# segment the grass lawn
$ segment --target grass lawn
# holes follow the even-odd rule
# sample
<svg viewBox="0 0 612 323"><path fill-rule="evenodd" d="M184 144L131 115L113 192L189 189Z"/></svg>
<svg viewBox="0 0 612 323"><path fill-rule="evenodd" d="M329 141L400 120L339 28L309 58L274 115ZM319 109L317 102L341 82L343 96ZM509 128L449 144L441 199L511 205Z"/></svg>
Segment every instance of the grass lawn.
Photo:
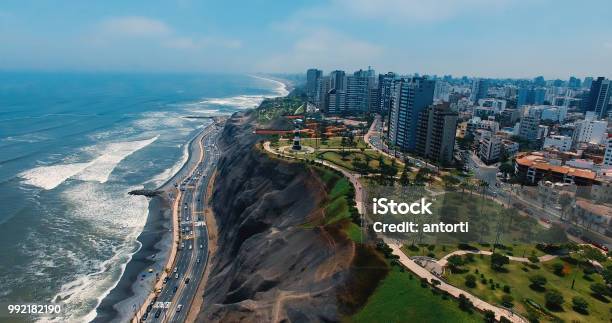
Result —
<svg viewBox="0 0 612 323"><path fill-rule="evenodd" d="M605 303L591 295L590 286L593 282L602 282L602 278L598 273L585 276L583 270L567 262L557 259L544 263L540 263L535 267L529 267L521 263L512 261L506 266L507 272L497 272L490 268L490 256L474 256L475 261L462 267L469 272L458 274L452 274L447 271L446 278L452 284L464 289L490 303L501 304L504 293L503 286L507 285L511 287L510 295L514 298L514 309L525 317L528 315L528 309L533 311L533 307L526 303L525 299L530 299L543 307L545 306L545 291L536 291L530 287L529 277L538 274L544 276L547 281L545 289L556 289L562 293L565 301L561 310L554 311L550 309L549 313L567 322L609 322L611 318L610 303ZM574 296L579 296L585 298L589 305L589 315L580 314L573 310L571 303ZM562 263L565 267L566 276L557 276L552 269L553 263ZM475 275L477 279L476 287L468 288L465 284L465 276L469 273ZM553 321L553 317L540 312L540 321ZM489 279L492 279L496 287L493 291ZM481 280L481 273L488 283L483 284ZM574 289L571 289L572 281L575 277Z"/></svg>
<svg viewBox="0 0 612 323"><path fill-rule="evenodd" d="M304 138L301 140L303 145L314 147L318 145L319 148L338 148L338 149L342 148L341 141L342 143L342 137L333 137L327 138L324 142L320 139ZM356 145L349 147L343 147L346 148L369 148L365 142L362 137L355 137L354 142Z"/></svg>
<svg viewBox="0 0 612 323"><path fill-rule="evenodd" d="M350 322L428 322L432 323L461 322L483 322L483 316L477 312L468 313L458 309L458 303L450 297L444 300L441 295L434 295L430 287L421 287L420 280L408 271L402 272L397 266L393 266L386 278L380 283L363 308L353 316L343 321Z"/></svg>
<svg viewBox="0 0 612 323"><path fill-rule="evenodd" d="M346 169L351 171L355 171L353 166L352 161L357 159L365 162L367 155L370 159L368 166L372 169L378 169L380 165L379 160L380 156L382 156L380 153L373 151L366 151L362 152L354 151L347 152L347 154L344 159L340 153L341 152L329 151L318 154L319 158L326 160ZM386 165L391 165L391 159L383 156L383 161ZM398 171L402 168L398 166Z"/></svg>

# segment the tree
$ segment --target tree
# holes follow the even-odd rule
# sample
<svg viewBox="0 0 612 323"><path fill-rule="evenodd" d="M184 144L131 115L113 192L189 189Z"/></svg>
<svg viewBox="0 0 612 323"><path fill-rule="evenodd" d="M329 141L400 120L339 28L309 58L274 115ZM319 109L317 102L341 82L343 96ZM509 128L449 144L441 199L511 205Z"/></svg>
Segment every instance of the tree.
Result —
<svg viewBox="0 0 612 323"><path fill-rule="evenodd" d="M575 311L579 313L586 314L588 313L588 304L587 300L582 297L578 296L572 298L572 307Z"/></svg>
<svg viewBox="0 0 612 323"><path fill-rule="evenodd" d="M491 268L497 271L501 271L505 268L502 267L507 264L509 264L509 259L507 256L497 253L493 253L491 256Z"/></svg>
<svg viewBox="0 0 612 323"><path fill-rule="evenodd" d="M495 321L495 313L491 310L486 310L484 313L484 321L490 323L494 323Z"/></svg>
<svg viewBox="0 0 612 323"><path fill-rule="evenodd" d="M554 263L552 267L553 267L553 272L557 275L559 276L563 276L564 274L564 265L561 263Z"/></svg>
<svg viewBox="0 0 612 323"><path fill-rule="evenodd" d="M601 298L602 298L609 295L610 291L608 289L604 284L600 283L595 283L590 285L590 288L593 293Z"/></svg>
<svg viewBox="0 0 612 323"><path fill-rule="evenodd" d="M458 298L459 306L459 308L465 311L470 312L472 309L473 305L471 301L463 294L460 294Z"/></svg>
<svg viewBox="0 0 612 323"><path fill-rule="evenodd" d="M502 163L499 168L500 172L504 174L504 177L506 177L514 172L514 168L512 164L513 163L506 162L504 163Z"/></svg>
<svg viewBox="0 0 612 323"><path fill-rule="evenodd" d="M399 180L401 186L406 187L410 185L410 180L408 176L408 172L407 171L408 167L404 167Z"/></svg>
<svg viewBox="0 0 612 323"><path fill-rule="evenodd" d="M508 308L512 308L514 305L513 303L514 299L511 295L505 294L503 295L502 296L502 305Z"/></svg>
<svg viewBox="0 0 612 323"><path fill-rule="evenodd" d="M546 306L552 309L560 309L562 305L564 302L564 298L562 294L558 291L553 289L548 291L547 291L545 295Z"/></svg>
<svg viewBox="0 0 612 323"><path fill-rule="evenodd" d="M469 274L465 276L465 285L468 287L472 288L476 287L476 276L472 275L473 274Z"/></svg>
<svg viewBox="0 0 612 323"><path fill-rule="evenodd" d="M546 285L547 281L547 279L543 276L539 274L535 274L537 275L530 276L529 279L531 283L531 285L530 285L533 289L537 289L541 290L544 289L544 285Z"/></svg>
<svg viewBox="0 0 612 323"><path fill-rule="evenodd" d="M451 255L447 260L447 262L451 271L451 272L455 272L459 270L462 265L464 264L463 259L461 256L457 255Z"/></svg>

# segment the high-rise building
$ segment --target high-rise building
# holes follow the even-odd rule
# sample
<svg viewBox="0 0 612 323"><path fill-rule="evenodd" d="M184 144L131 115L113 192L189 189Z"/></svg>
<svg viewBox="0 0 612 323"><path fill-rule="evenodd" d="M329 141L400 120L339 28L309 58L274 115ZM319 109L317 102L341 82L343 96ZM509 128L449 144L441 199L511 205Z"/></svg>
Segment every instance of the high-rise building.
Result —
<svg viewBox="0 0 612 323"><path fill-rule="evenodd" d="M525 105L540 105L544 103L546 94L546 88L523 87L518 90L517 107Z"/></svg>
<svg viewBox="0 0 612 323"><path fill-rule="evenodd" d="M450 103L445 102L440 104L431 105L422 112L420 116L416 139L416 153L428 159L443 165L448 165L452 161L457 124L458 113L454 111L450 108Z"/></svg>
<svg viewBox="0 0 612 323"><path fill-rule="evenodd" d="M344 71L339 70L335 70L330 73L330 89L337 89L343 91L347 90L346 89L346 75Z"/></svg>
<svg viewBox="0 0 612 323"><path fill-rule="evenodd" d="M341 114L345 112L346 104L346 92L339 89L334 88L329 91L328 98L329 102L328 103L328 107L327 112L330 114Z"/></svg>
<svg viewBox="0 0 612 323"><path fill-rule="evenodd" d="M533 141L539 139L540 133L541 110L537 109L529 109L524 111L523 115L520 120L519 132L518 136L526 140Z"/></svg>
<svg viewBox="0 0 612 323"><path fill-rule="evenodd" d="M371 88L375 88L375 72L370 67L367 71L361 70L357 71L353 75L346 77L346 106L345 113L357 113L359 114L368 112L370 108L370 102Z"/></svg>
<svg viewBox="0 0 612 323"><path fill-rule="evenodd" d="M385 74L380 74L378 78L378 95L379 99L378 110L382 115L389 115L392 107L393 98L394 90L394 84L397 79L397 74L390 72Z"/></svg>
<svg viewBox="0 0 612 323"><path fill-rule="evenodd" d="M435 82L423 77L412 77L414 78L402 79L395 84L394 91L393 105L390 113L388 134L390 142L402 151L414 152L416 144L416 138L420 115L429 105L433 103L433 95Z"/></svg>
<svg viewBox="0 0 612 323"><path fill-rule="evenodd" d="M306 92L309 102L315 102L315 100L317 92L317 85L318 81L322 76L323 72L321 70L315 69L308 69L306 75L307 80L306 85Z"/></svg>
<svg viewBox="0 0 612 323"><path fill-rule="evenodd" d="M480 79L478 78L473 80L472 85L470 99L475 105L477 103L479 99L483 99L488 97L488 93L489 85L488 80L484 79Z"/></svg>
<svg viewBox="0 0 612 323"><path fill-rule="evenodd" d="M589 88L591 87L593 80L593 78L591 77L585 77L583 84L583 87L588 89Z"/></svg>
<svg viewBox="0 0 612 323"><path fill-rule="evenodd" d="M597 80L593 81L590 88L587 111L594 111L597 118L606 118L608 114L608 110L610 105L610 100L612 93L612 83L610 80L603 77L598 77Z"/></svg>
<svg viewBox="0 0 612 323"><path fill-rule="evenodd" d="M484 163L488 165L496 162L500 159L502 152L502 137L496 135L492 133L487 131L481 138L478 148L478 156Z"/></svg>
<svg viewBox="0 0 612 323"><path fill-rule="evenodd" d="M607 137L605 154L604 157L603 164L607 166L612 166L612 133L609 133Z"/></svg>
<svg viewBox="0 0 612 323"><path fill-rule="evenodd" d="M568 83L568 87L573 88L573 89L580 88L581 84L581 80L580 79L573 76L572 75L569 79Z"/></svg>
<svg viewBox="0 0 612 323"><path fill-rule="evenodd" d="M331 80L329 76L324 76L319 78L317 82L316 96L315 101L318 108L323 112L327 112L329 105L329 93L331 85Z"/></svg>
<svg viewBox="0 0 612 323"><path fill-rule="evenodd" d="M451 87L449 83L445 81L439 80L435 80L434 100L448 102L451 90Z"/></svg>

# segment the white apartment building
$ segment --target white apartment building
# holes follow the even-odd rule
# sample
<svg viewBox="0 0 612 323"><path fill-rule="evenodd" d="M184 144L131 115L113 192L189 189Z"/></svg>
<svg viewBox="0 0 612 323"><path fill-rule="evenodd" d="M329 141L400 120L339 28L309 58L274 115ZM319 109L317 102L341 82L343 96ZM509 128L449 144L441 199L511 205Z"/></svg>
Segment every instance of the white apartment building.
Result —
<svg viewBox="0 0 612 323"><path fill-rule="evenodd" d="M612 133L609 133L606 142L606 148L604 157L603 164L607 166L612 166Z"/></svg>
<svg viewBox="0 0 612 323"><path fill-rule="evenodd" d="M565 152L570 150L572 146L572 142L573 142L571 137L559 135L551 135L553 136L546 137L544 141L543 148L555 148L561 151Z"/></svg>

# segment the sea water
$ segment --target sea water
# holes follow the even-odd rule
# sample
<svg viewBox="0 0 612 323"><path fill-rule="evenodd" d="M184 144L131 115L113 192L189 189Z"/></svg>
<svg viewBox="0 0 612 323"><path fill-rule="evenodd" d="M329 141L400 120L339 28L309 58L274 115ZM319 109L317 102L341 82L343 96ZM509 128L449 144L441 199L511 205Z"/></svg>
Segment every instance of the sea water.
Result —
<svg viewBox="0 0 612 323"><path fill-rule="evenodd" d="M256 107L265 97L285 95L286 91L282 84L263 78L245 75L126 74L26 73L0 73L0 246L0 303L38 303L63 302L63 315L56 320L80 322L94 319L98 304L116 284L132 254L138 250L137 238L146 221L148 202L145 197L129 196L127 192L134 189L157 187L179 170L187 158L186 144L210 119L192 118L232 113L241 109Z"/></svg>

